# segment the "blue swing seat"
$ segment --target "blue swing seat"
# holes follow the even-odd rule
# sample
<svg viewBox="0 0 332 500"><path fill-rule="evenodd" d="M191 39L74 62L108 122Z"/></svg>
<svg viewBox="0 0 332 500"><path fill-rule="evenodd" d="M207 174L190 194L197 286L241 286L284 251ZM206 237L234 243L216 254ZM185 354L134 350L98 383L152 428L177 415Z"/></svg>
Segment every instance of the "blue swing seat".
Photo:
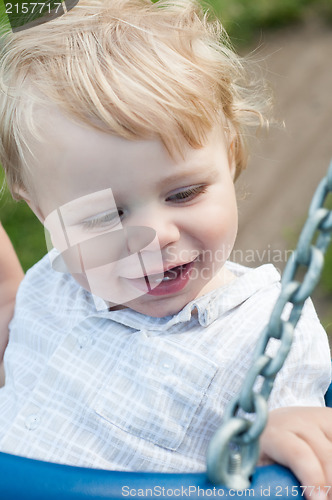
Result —
<svg viewBox="0 0 332 500"><path fill-rule="evenodd" d="M0 498L4 500L104 500L122 500L127 497L152 498L188 497L194 499L205 497L230 497L234 498L245 497L279 499L299 498L303 498L303 491L296 477L287 469L279 465L261 466L257 467L252 478L252 482L248 490L238 492L208 483L205 473L168 474L158 473L120 472L69 466L51 463L0 453L0 469L1 473L0 490ZM332 407L332 383L325 397L327 407Z"/></svg>
<svg viewBox="0 0 332 500"><path fill-rule="evenodd" d="M276 465L257 467L248 492L236 492L209 483L204 473L171 474L155 473L121 472L82 468L39 461L2 453L0 453L0 469L1 473L0 498L6 500L103 500L107 499L122 500L127 497L152 498L189 497L194 499L203 497L226 497L231 496L235 498L247 496L258 498L264 497L277 498L289 497L296 486L300 497L301 493L300 485L294 475L286 468Z"/></svg>

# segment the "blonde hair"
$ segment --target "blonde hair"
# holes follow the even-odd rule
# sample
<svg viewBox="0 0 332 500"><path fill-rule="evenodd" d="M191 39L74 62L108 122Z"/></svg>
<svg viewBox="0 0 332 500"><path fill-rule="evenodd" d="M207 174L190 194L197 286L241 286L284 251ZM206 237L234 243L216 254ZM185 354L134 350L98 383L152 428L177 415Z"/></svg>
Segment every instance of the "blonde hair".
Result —
<svg viewBox="0 0 332 500"><path fill-rule="evenodd" d="M231 49L225 32L220 22L210 17L195 0L160 0L156 3L146 0L81 0L76 7L57 19L15 34L8 33L2 37L0 52L0 161L5 171L9 187L16 198L15 189L26 187L24 171L24 124L33 135L38 136L34 121L33 94L38 97L34 102L45 103L52 102L73 119L127 139L159 137L170 151L180 151L183 138L194 148L202 147L210 129L218 124L228 131L228 137L232 137L232 150L235 158L238 175L246 165L245 127L263 121L256 93L251 88L242 61ZM31 86L35 91L29 94Z"/></svg>

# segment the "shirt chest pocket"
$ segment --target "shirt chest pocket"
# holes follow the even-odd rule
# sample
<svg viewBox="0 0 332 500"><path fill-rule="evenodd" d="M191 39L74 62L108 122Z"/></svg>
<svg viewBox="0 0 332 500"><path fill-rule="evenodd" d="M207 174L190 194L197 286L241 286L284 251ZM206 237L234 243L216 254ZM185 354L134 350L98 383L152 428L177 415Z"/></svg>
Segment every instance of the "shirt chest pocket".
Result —
<svg viewBox="0 0 332 500"><path fill-rule="evenodd" d="M213 362L190 350L159 337L139 337L131 346L117 365L115 372L101 389L97 397L94 408L96 413L111 424L134 436L171 450L177 449L185 436L188 428L217 370L217 365Z"/></svg>

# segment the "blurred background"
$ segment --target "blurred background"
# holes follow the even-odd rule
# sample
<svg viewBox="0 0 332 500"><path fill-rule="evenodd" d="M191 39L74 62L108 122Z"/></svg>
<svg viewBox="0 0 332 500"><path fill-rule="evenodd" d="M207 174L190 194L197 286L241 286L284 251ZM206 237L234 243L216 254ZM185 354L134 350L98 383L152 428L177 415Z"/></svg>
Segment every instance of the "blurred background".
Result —
<svg viewBox="0 0 332 500"><path fill-rule="evenodd" d="M239 236L231 259L253 268L269 261L282 271L292 248L296 246L297 238L304 223L312 195L320 179L325 175L332 153L332 0L211 0L205 2L221 19L230 36L233 46L243 55L247 55L268 82L273 92L275 125L271 126L269 133L263 132L257 137L250 137L251 153L248 167L237 182L237 191L239 202ZM28 269L46 253L43 229L38 220L23 202L13 202L4 186L0 202L0 220L10 236L24 269ZM332 247L328 253L321 283L313 298L317 310L324 327L332 339ZM326 203L332 208L331 194ZM0 182L4 180L0 169Z"/></svg>

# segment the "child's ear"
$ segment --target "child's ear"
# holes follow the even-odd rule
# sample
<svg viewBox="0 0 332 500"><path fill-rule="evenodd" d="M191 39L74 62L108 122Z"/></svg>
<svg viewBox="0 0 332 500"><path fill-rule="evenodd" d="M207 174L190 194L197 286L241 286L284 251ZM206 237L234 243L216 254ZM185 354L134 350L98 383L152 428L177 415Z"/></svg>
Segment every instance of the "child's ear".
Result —
<svg viewBox="0 0 332 500"><path fill-rule="evenodd" d="M233 139L230 144L229 148L228 155L229 166L232 178L235 180L236 169L235 152L235 140Z"/></svg>
<svg viewBox="0 0 332 500"><path fill-rule="evenodd" d="M238 137L237 132L234 125L229 118L223 117L225 121L224 129L225 133L225 143L228 150L228 160L230 171L233 181L235 180L236 176L236 161L237 153Z"/></svg>
<svg viewBox="0 0 332 500"><path fill-rule="evenodd" d="M43 215L39 207L32 199L32 198L29 193L25 189L21 188L14 188L15 193L19 198L24 200L40 221L43 225L44 223L45 218Z"/></svg>

